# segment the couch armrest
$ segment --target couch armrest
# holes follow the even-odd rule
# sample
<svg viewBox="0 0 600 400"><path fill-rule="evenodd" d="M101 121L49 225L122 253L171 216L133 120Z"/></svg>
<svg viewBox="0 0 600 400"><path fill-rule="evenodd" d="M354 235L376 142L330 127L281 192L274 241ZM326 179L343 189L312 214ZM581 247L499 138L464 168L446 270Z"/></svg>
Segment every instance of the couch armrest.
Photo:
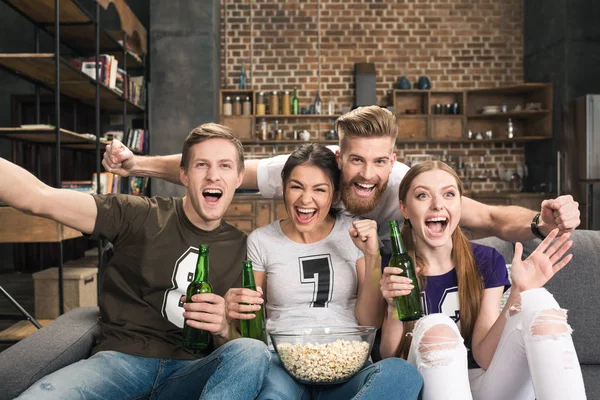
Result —
<svg viewBox="0 0 600 400"><path fill-rule="evenodd" d="M63 367L89 356L100 334L100 326L98 321L99 313L98 307L81 307L70 311L36 332L0 353L0 399L13 399L38 380L43 377Z"/></svg>

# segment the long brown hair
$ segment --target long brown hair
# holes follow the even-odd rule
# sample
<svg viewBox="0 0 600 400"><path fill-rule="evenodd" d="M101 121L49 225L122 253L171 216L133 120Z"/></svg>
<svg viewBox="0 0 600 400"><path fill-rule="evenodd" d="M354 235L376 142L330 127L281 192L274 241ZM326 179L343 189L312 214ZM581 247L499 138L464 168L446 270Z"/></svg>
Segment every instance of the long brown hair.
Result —
<svg viewBox="0 0 600 400"><path fill-rule="evenodd" d="M465 345L470 349L475 323L480 310L483 291L483 282L476 265L470 243L458 225L452 235L452 260L457 276L460 313L460 326L461 334L465 341ZM433 170L441 170L447 172L455 179L460 196L463 194L463 186L461 180L453 169L443 162L430 160L417 164L410 169L402 180L399 189L399 200L406 204L406 200L410 186L416 177L425 172ZM410 221L405 220L401 233L409 254L415 262L417 267L421 268L418 277L421 290L426 286L426 278L423 274L427 267L422 259L417 256ZM397 357L407 358L411 342L411 336L406 334L414 329L415 322L404 323L404 334L397 351Z"/></svg>

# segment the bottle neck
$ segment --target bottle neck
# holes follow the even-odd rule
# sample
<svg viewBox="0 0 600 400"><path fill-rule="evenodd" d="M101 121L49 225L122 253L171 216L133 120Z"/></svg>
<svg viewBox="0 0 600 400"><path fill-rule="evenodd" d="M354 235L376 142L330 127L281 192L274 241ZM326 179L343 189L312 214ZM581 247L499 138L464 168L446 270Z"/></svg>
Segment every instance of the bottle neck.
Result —
<svg viewBox="0 0 600 400"><path fill-rule="evenodd" d="M397 223L391 224L390 222L390 237L392 249L392 254L396 255L399 254L407 254L407 251L402 239L399 228Z"/></svg>
<svg viewBox="0 0 600 400"><path fill-rule="evenodd" d="M201 252L198 257L195 275L194 279L194 283L208 282L209 278L209 259L208 252L204 253Z"/></svg>
<svg viewBox="0 0 600 400"><path fill-rule="evenodd" d="M256 285L253 272L252 266L253 265L244 263L243 265L242 272L242 287L254 290L256 290Z"/></svg>

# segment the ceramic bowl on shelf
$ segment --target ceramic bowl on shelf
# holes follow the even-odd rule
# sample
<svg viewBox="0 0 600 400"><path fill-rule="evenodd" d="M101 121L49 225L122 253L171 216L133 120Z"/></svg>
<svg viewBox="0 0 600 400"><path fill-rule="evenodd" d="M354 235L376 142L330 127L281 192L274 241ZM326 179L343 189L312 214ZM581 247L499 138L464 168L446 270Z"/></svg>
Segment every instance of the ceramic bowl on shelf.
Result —
<svg viewBox="0 0 600 400"><path fill-rule="evenodd" d="M417 114L417 109L407 109L406 108L405 113L409 115L413 115Z"/></svg>
<svg viewBox="0 0 600 400"><path fill-rule="evenodd" d="M497 106L489 105L488 106L484 106L482 110L481 109L481 114L493 114L501 112L501 106Z"/></svg>

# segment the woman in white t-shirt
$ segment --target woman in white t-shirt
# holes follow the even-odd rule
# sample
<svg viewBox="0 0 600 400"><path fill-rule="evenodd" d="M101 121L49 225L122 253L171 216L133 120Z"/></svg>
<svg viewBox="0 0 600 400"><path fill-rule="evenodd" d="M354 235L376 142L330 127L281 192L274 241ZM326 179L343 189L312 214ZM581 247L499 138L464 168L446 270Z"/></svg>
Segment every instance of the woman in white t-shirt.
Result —
<svg viewBox="0 0 600 400"><path fill-rule="evenodd" d="M358 220L330 209L338 194L339 170L334 152L319 144L304 144L290 155L282 171L283 195L288 217L256 230L248 236L248 257L253 263L256 284L264 289L267 314L267 330L286 329L301 327L371 325L379 328L383 320L384 301L379 288L381 273L381 261L376 222L369 220ZM416 369L402 359L392 358L366 366L347 382L339 385L304 385L294 380L284 369L274 351L271 367L258 399L290 399L315 398L348 399L352 398L369 399L416 399L421 388L422 381ZM243 319L253 318L253 314L243 313L257 310L262 302L261 293L246 289L232 289L227 297L230 318Z"/></svg>

